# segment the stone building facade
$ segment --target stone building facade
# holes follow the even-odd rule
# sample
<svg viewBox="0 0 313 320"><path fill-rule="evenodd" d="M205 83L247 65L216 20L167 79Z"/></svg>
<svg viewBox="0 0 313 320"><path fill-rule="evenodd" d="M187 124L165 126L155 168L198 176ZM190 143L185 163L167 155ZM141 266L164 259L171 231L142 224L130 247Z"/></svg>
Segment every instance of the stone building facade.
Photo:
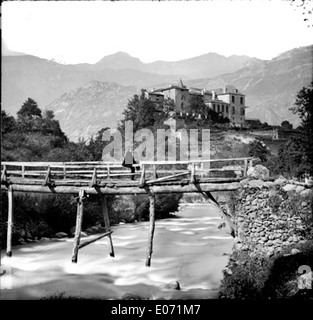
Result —
<svg viewBox="0 0 313 320"><path fill-rule="evenodd" d="M207 118L209 109L210 109L218 113L225 118L227 117L230 121L230 124L237 127L243 127L245 124L245 95L239 92L239 90L233 86L227 85L223 88L212 90L193 88L187 88L183 83L181 79L177 85L170 85L164 88L160 88L149 92L145 90L145 97L155 102L161 102L168 98L172 99L174 101L176 110L177 113L189 115L193 112L190 108L190 99L193 95L197 95L201 97L206 106L205 110L203 110L203 116Z"/></svg>

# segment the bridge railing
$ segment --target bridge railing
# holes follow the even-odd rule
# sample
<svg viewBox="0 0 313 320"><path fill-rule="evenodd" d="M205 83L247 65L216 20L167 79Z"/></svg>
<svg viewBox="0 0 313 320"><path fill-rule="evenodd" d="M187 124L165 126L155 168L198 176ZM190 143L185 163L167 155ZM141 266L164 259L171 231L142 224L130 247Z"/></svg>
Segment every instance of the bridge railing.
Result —
<svg viewBox="0 0 313 320"><path fill-rule="evenodd" d="M246 177L249 166L253 166L253 160L256 160L252 157L246 157L244 158L237 158L215 159L194 160L174 161L142 161L141 166L146 168L146 172L153 172L155 176L156 174L161 175L170 171L174 174L184 172L187 170L191 171L192 168L194 168L195 175L202 177L207 176L209 177L220 176L226 173L232 173L238 176ZM175 165L181 168L182 169L175 169Z"/></svg>
<svg viewBox="0 0 313 320"><path fill-rule="evenodd" d="M146 179L158 179L166 176L173 175L182 176L189 173L195 177L207 177L219 175L228 172L234 173L238 176L246 176L248 167L252 165L253 158L234 158L220 159L181 161L143 161L139 164L135 165L136 169L132 175L129 169L117 163L97 161L99 162L1 162L1 182L5 183L9 177L11 178L27 180L43 180L47 182L51 180L71 180L75 181L82 180L84 181L93 179L110 180L127 178L133 175L137 177L140 176L141 180Z"/></svg>

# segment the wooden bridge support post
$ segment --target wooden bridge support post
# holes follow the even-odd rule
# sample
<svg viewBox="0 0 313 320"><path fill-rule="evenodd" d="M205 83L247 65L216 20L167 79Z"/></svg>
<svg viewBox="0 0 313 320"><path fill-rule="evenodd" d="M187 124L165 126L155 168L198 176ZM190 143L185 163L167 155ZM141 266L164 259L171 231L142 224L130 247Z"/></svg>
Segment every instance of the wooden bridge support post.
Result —
<svg viewBox="0 0 313 320"><path fill-rule="evenodd" d="M110 232L110 224L108 212L106 197L105 195L101 195L101 200L102 210L104 222L105 228L105 232ZM112 239L111 234L108 234L107 239L108 237L108 244L110 248L110 256L113 257L114 257L114 251Z"/></svg>
<svg viewBox="0 0 313 320"><path fill-rule="evenodd" d="M247 177L248 164L248 160L246 158L244 161L244 167L243 176L246 177Z"/></svg>
<svg viewBox="0 0 313 320"><path fill-rule="evenodd" d="M107 164L107 178L110 179L110 164Z"/></svg>
<svg viewBox="0 0 313 320"><path fill-rule="evenodd" d="M8 257L11 257L12 255L12 236L13 218L13 188L10 184L8 187L8 216L7 235L7 248L6 253Z"/></svg>
<svg viewBox="0 0 313 320"><path fill-rule="evenodd" d="M63 178L66 179L66 167L64 164L63 169Z"/></svg>
<svg viewBox="0 0 313 320"><path fill-rule="evenodd" d="M193 184L195 183L195 163L191 163L191 170L190 179L190 183Z"/></svg>
<svg viewBox="0 0 313 320"><path fill-rule="evenodd" d="M155 163L153 166L153 179L157 179L158 177Z"/></svg>
<svg viewBox="0 0 313 320"><path fill-rule="evenodd" d="M77 207L76 226L75 233L74 244L72 257L72 261L73 263L77 263L78 252L80 243L81 229L82 225L83 213L83 204L84 190L80 189L78 198Z"/></svg>
<svg viewBox="0 0 313 320"><path fill-rule="evenodd" d="M205 177L204 176L204 164L202 161L200 166L201 172L201 178Z"/></svg>
<svg viewBox="0 0 313 320"><path fill-rule="evenodd" d="M149 217L149 228L148 243L146 260L145 266L150 267L151 263L151 258L153 251L153 239L155 227L155 195L150 191L149 190L148 194L150 205L149 212L150 210Z"/></svg>

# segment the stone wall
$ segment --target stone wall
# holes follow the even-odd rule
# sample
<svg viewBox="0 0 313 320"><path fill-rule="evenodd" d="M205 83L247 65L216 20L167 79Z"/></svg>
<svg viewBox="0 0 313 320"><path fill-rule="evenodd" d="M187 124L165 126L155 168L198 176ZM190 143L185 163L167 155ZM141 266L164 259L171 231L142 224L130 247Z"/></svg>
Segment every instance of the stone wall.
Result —
<svg viewBox="0 0 313 320"><path fill-rule="evenodd" d="M281 178L274 181L266 181L259 179L250 178L241 181L242 189L237 194L236 199L234 220L236 227L236 236L234 249L241 250L247 250L253 254L264 254L270 256L281 251L286 247L294 245L305 241L307 235L312 224L312 196L313 190Z"/></svg>

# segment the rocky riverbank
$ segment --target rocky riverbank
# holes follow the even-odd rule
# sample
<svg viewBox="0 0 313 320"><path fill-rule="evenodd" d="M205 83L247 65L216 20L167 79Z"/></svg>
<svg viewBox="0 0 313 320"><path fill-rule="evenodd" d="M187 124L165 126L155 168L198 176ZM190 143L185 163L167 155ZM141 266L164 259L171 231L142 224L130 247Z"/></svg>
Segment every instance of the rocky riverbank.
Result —
<svg viewBox="0 0 313 320"><path fill-rule="evenodd" d="M273 181L268 180L268 170L262 167L259 173L250 173L248 178L240 182L242 189L233 196L234 211L232 212L236 229L236 237L228 265L224 270L224 277L221 288L221 297L232 298L276 298L293 297L300 293L297 283L297 271L300 265L308 265L313 269L313 247L312 243L313 235L313 216L312 212L313 200L313 191L310 185L301 185L295 181L291 181L281 177Z"/></svg>

